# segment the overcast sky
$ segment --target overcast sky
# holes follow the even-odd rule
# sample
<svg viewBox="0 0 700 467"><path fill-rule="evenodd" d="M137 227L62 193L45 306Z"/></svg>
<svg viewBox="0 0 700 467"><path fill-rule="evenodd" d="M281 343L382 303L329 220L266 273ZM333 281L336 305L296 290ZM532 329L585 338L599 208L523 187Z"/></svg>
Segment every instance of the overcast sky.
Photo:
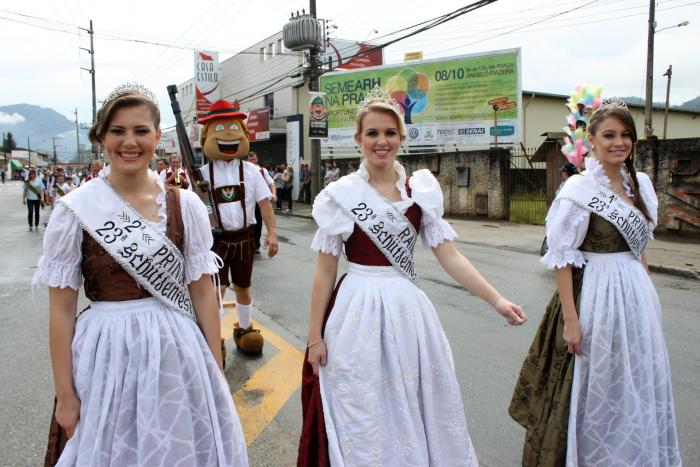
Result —
<svg viewBox="0 0 700 467"><path fill-rule="evenodd" d="M0 105L28 103L52 108L70 117L77 106L81 122L91 120L91 76L79 67L90 67L90 56L78 47L89 48L89 36L76 26L87 27L90 19L94 21L98 99L104 98L119 83L138 81L155 91L163 107L163 126L173 123L165 89L167 84L179 84L193 75L193 51L120 40L138 39L221 52L220 61L283 28L292 9L308 8L308 1L270 0L209 0L189 1L137 0L108 1L90 0L27 0L0 2L0 42L2 46L2 72L0 76ZM606 96L643 96L649 0L501 0L479 10L385 49L385 63L401 62L405 51L423 51L426 59L516 47L521 47L523 89L565 94L580 81L602 84ZM700 95L700 60L696 49L700 41L700 0L662 0L657 2L657 30L689 20L689 26L664 30L656 34L654 101L665 99L665 69L673 64L671 104L679 104ZM366 41L456 9L471 2L447 0L433 1L417 0L353 1L317 0L318 16L332 20L337 38Z"/></svg>

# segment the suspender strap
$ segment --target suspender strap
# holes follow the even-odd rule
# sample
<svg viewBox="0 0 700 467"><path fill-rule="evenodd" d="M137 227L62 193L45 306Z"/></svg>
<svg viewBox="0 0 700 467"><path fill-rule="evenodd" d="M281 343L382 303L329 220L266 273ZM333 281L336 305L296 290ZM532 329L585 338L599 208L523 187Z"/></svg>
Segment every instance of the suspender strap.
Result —
<svg viewBox="0 0 700 467"><path fill-rule="evenodd" d="M243 167L244 162L240 159L239 164L239 181L241 192L241 203L243 211L244 228L248 227L246 206L245 199L246 195L245 191L245 187ZM215 193L214 170L213 166L215 161L212 160L208 165L209 167L210 190ZM218 203L215 194L212 198L212 199L216 212L216 216L218 219L221 227L223 228L221 221L221 217Z"/></svg>
<svg viewBox="0 0 700 467"><path fill-rule="evenodd" d="M246 198L246 194L243 168L244 162L243 160L239 160L239 182L241 189L242 196L241 203L243 211L244 228L248 228L247 215L246 204L245 202Z"/></svg>

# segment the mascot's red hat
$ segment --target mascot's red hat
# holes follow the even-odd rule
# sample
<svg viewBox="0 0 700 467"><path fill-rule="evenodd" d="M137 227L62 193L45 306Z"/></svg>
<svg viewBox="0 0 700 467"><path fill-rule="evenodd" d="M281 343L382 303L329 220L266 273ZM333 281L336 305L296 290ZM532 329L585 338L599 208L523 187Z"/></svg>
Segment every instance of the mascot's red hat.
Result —
<svg viewBox="0 0 700 467"><path fill-rule="evenodd" d="M233 104L225 100L219 100L212 104L209 111L206 116L198 120L198 124L203 124L215 118L226 117L234 117L243 120L247 118L246 114L239 111L239 106Z"/></svg>

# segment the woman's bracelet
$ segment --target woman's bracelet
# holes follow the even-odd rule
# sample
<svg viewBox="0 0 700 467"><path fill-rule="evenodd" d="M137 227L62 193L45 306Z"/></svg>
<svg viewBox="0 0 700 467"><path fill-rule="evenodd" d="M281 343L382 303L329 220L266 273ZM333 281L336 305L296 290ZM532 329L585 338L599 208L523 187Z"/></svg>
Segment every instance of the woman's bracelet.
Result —
<svg viewBox="0 0 700 467"><path fill-rule="evenodd" d="M307 349L312 347L320 343L324 342L323 338L318 340L312 343L308 343L306 347L307 347Z"/></svg>

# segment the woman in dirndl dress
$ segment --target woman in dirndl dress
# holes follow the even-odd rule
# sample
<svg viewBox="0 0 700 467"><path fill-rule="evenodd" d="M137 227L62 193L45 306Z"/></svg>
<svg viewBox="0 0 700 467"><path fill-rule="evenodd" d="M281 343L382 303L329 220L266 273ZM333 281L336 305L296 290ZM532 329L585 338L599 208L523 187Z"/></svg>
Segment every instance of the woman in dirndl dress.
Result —
<svg viewBox="0 0 700 467"><path fill-rule="evenodd" d="M523 466L568 466L676 467L682 465L677 438L669 361L662 330L660 302L649 274L643 248L656 223L658 201L649 176L635 171L633 161L636 132L634 121L626 107L611 103L602 106L591 115L588 138L594 153L585 158L585 172L570 177L555 199L546 218L548 251L540 262L556 272L557 290L550 302L521 371L509 410L510 415L527 430L522 459Z"/></svg>
<svg viewBox="0 0 700 467"><path fill-rule="evenodd" d="M413 248L419 235L425 247L430 247L444 269L461 285L492 305L510 324L520 325L527 320L522 310L499 294L454 246L455 232L443 218L443 195L437 179L427 170L418 170L409 178L395 157L407 131L397 105L387 94L375 87L358 110L355 139L364 156L358 171L330 184L316 197L312 213L319 226L311 247L318 255L311 305L309 338L302 393L304 420L298 460L298 466L476 466L478 462L468 431L450 347L432 303L416 284L413 266ZM348 260L348 271L335 286L339 257L344 250Z"/></svg>
<svg viewBox="0 0 700 467"><path fill-rule="evenodd" d="M63 466L248 466L246 446L227 382L223 376L217 296L212 277L218 270L215 257L210 253L212 238L205 206L192 192L164 186L148 169L160 135L158 106L152 93L138 85L126 85L114 91L101 108L91 132L91 141L102 144L112 166L108 176L95 179L63 197L54 208L44 238L44 250L32 283L48 286L50 307L49 334L56 395L55 417L46 464ZM91 305L76 317L76 307L82 278Z"/></svg>

